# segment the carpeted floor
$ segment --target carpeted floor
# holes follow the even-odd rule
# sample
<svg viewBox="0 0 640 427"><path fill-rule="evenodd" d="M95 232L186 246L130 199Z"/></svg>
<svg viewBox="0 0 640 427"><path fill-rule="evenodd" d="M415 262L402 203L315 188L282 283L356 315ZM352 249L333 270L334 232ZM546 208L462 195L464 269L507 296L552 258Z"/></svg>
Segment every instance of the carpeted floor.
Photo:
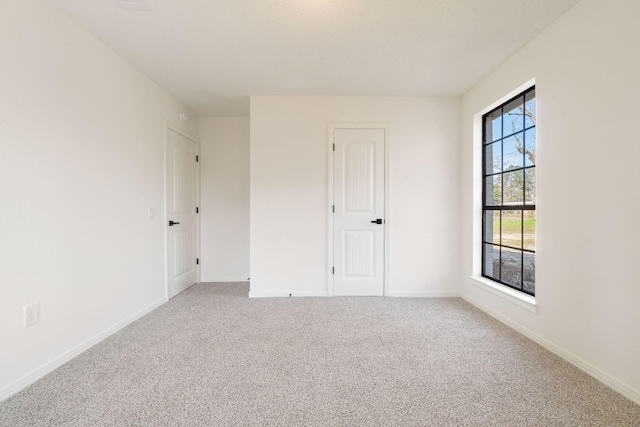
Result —
<svg viewBox="0 0 640 427"><path fill-rule="evenodd" d="M168 303L99 344L0 405L0 426L30 426L451 426L640 426L640 408L554 355L459 299L321 298L247 299L248 284L199 284L177 296Z"/></svg>

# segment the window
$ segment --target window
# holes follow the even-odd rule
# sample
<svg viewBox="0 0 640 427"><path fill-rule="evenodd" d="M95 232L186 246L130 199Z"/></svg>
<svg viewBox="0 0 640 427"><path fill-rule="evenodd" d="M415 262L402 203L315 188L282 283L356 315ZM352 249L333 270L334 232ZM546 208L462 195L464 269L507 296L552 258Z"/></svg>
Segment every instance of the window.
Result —
<svg viewBox="0 0 640 427"><path fill-rule="evenodd" d="M535 295L535 234L536 218L535 214L536 190L536 107L535 88L534 86L483 116L483 171L482 276L530 295Z"/></svg>

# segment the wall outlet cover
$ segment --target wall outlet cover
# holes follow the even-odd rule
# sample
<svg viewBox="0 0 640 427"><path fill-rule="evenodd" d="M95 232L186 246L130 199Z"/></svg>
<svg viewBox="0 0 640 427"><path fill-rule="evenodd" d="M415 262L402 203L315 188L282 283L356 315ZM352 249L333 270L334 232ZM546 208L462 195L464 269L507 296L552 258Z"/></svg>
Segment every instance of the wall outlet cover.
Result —
<svg viewBox="0 0 640 427"><path fill-rule="evenodd" d="M34 304L28 305L24 307L25 327L31 326L39 321L39 307L38 302Z"/></svg>

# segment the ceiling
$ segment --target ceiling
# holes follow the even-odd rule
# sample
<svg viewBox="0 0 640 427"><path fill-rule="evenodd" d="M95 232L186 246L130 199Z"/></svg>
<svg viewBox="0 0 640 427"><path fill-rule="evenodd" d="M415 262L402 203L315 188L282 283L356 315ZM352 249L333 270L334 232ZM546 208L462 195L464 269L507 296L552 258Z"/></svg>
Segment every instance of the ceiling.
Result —
<svg viewBox="0 0 640 427"><path fill-rule="evenodd" d="M175 97L202 116L245 116L249 114L249 95L460 96L508 58L579 0L141 0L137 1L103 0L99 1L51 0L57 6Z"/></svg>

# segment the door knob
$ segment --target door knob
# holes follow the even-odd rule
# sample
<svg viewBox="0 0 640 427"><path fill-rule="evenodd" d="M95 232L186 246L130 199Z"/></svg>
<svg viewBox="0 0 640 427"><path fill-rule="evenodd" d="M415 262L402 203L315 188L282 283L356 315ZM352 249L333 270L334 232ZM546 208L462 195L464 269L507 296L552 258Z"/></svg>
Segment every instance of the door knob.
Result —
<svg viewBox="0 0 640 427"><path fill-rule="evenodd" d="M384 220L380 219L375 219L377 220L372 220L371 223L374 224L381 224L383 223L382 221Z"/></svg>
<svg viewBox="0 0 640 427"><path fill-rule="evenodd" d="M171 226L175 225L180 224L180 222L176 222L172 220L169 221L169 226Z"/></svg>

